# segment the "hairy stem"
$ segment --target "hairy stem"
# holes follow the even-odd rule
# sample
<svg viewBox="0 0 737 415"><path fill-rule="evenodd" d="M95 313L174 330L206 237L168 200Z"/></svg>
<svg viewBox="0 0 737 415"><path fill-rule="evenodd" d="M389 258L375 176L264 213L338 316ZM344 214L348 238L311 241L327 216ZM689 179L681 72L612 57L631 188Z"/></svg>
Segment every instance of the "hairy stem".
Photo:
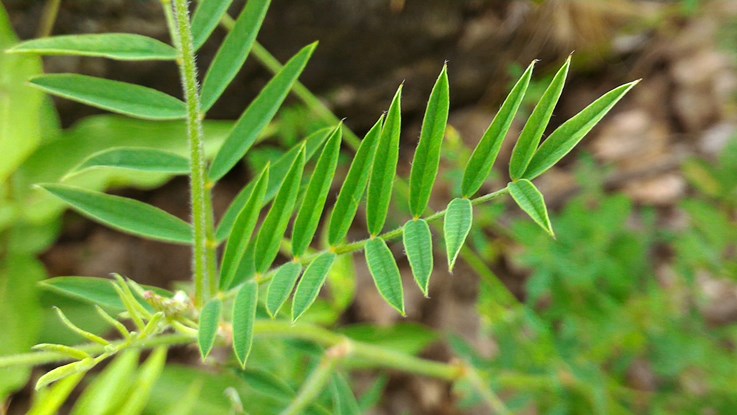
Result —
<svg viewBox="0 0 737 415"><path fill-rule="evenodd" d="M209 187L206 181L206 165L203 144L202 118L198 88L197 73L187 0L162 0L165 10L173 3L174 19L172 31L175 45L179 52L178 64L187 108L186 124L190 147L190 168L191 212L194 236L193 257L193 276L195 288L194 303L199 308L213 293L212 287L216 286L214 270L216 271L214 249L209 241L214 233L211 210Z"/></svg>

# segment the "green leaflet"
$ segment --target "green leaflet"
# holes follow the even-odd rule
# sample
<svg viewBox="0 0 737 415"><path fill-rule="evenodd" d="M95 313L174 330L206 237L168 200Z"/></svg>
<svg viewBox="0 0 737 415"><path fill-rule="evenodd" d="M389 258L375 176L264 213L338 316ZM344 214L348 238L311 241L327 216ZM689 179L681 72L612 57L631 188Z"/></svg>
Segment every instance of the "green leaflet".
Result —
<svg viewBox="0 0 737 415"><path fill-rule="evenodd" d="M292 237L292 252L294 257L300 257L309 246L317 229L336 170L342 136L342 124L339 124L329 138L318 160L308 186L300 209L294 222Z"/></svg>
<svg viewBox="0 0 737 415"><path fill-rule="evenodd" d="M202 83L201 94L202 111L207 112L215 103L242 67L252 47L270 4L270 0L249 0L230 31L222 43L207 72ZM202 22L205 27L206 22ZM211 18L213 16L205 16Z"/></svg>
<svg viewBox="0 0 737 415"><path fill-rule="evenodd" d="M383 239L379 238L372 238L366 243L365 250L365 254L368 267L377 288L380 294L388 304L394 308L403 316L405 316L402 279L398 267L390 250Z"/></svg>
<svg viewBox="0 0 737 415"><path fill-rule="evenodd" d="M278 254L280 244L292 215L298 195L305 161L304 146L289 170L259 231L255 247L256 272L263 273L267 271Z"/></svg>
<svg viewBox="0 0 737 415"><path fill-rule="evenodd" d="M403 242L405 249L415 280L422 291L425 297L428 297L428 291L430 278L433 268L432 234L426 221L422 219L409 220L404 226L403 238Z"/></svg>
<svg viewBox="0 0 737 415"><path fill-rule="evenodd" d="M122 404L131 386L133 377L137 368L140 353L137 349L123 351L98 375L94 378L84 390L70 415L93 415L111 413Z"/></svg>
<svg viewBox="0 0 737 415"><path fill-rule="evenodd" d="M229 237L222 257L220 271L220 289L226 289L230 287L235 277L235 273L242 259L257 223L262 206L269 178L269 165L267 165L256 180L254 190L250 195L248 200L239 213L236 219Z"/></svg>
<svg viewBox="0 0 737 415"><path fill-rule="evenodd" d="M186 114L185 102L154 89L133 84L77 74L54 74L52 75L42 75L30 79L30 84L48 93L99 108L141 119L161 120L183 119Z"/></svg>
<svg viewBox="0 0 737 415"><path fill-rule="evenodd" d="M352 162L337 199L329 220L328 241L330 246L334 246L340 243L346 236L354 219L368 182L375 155L384 115L382 115L365 136L360 145Z"/></svg>
<svg viewBox="0 0 737 415"><path fill-rule="evenodd" d="M409 199L410 211L415 218L421 217L428 205L439 167L441 146L445 133L449 109L449 88L447 72L447 65L444 65L431 93L427 106L424 118L419 142L413 160L410 177L410 194Z"/></svg>
<svg viewBox="0 0 737 415"><path fill-rule="evenodd" d="M302 270L302 265L297 262L288 262L280 267L276 272L269 285L267 293L266 310L272 318L276 317L279 311L290 295Z"/></svg>
<svg viewBox="0 0 737 415"><path fill-rule="evenodd" d="M125 169L139 171L176 174L189 174L190 170L189 161L187 158L171 152L162 150L140 147L118 147L101 151L93 154L86 159L71 172L78 173L92 168L107 167Z"/></svg>
<svg viewBox="0 0 737 415"><path fill-rule="evenodd" d="M145 60L174 60L177 56L177 50L169 45L155 39L135 34L112 33L104 34L91 34L58 36L35 39L23 42L8 50L9 53L29 53L43 55L66 55L100 57L118 60L140 61Z"/></svg>
<svg viewBox="0 0 737 415"><path fill-rule="evenodd" d="M286 175L289 169L298 155L303 142L300 142L283 155L274 163L270 166L270 175L265 198L263 203L265 204L271 201L281 186ZM224 240L229 234L237 215L250 196L254 183L255 182L251 182L237 195L231 203L220 222L216 231L216 239L220 241ZM303 140L306 149L305 158L306 162L312 159L312 158L319 148L330 135L332 128L326 127L311 133L308 137Z"/></svg>
<svg viewBox="0 0 737 415"><path fill-rule="evenodd" d="M401 101L402 85L400 85L391 103L380 137L368 185L367 208L367 221L369 233L373 236L380 234L384 225L390 204L393 184L396 173L401 129Z"/></svg>
<svg viewBox="0 0 737 415"><path fill-rule="evenodd" d="M247 359L250 353L253 340L253 329L256 316L256 312L258 296L258 285L253 281L248 281L239 290L234 302L233 307L232 323L233 327L233 349L242 369L245 369Z"/></svg>
<svg viewBox="0 0 737 415"><path fill-rule="evenodd" d="M109 279L90 277L54 277L38 282L40 287L68 297L92 304L97 304L107 309L112 310L117 312L124 311L125 307L120 298L113 287L113 281ZM157 287L142 285L146 290L150 290L161 296L169 298L173 297L173 293ZM153 309L141 299L138 301L151 312Z"/></svg>
<svg viewBox="0 0 737 415"><path fill-rule="evenodd" d="M142 413L151 396L154 386L162 373L166 364L167 348L163 346L154 349L141 367L137 374L132 388L124 404L116 413L123 415L137 415Z"/></svg>
<svg viewBox="0 0 737 415"><path fill-rule="evenodd" d="M298 285L294 294L292 312L292 320L293 322L300 318L310 307L316 299L336 258L336 254L329 252L325 252L313 260L306 269Z"/></svg>
<svg viewBox="0 0 737 415"><path fill-rule="evenodd" d="M549 169L571 151L600 120L612 109L614 105L628 93L640 81L638 80L620 86L608 92L558 127L542 144L537 150L522 177L532 180Z"/></svg>
<svg viewBox="0 0 737 415"><path fill-rule="evenodd" d="M306 65L316 46L316 42L305 47L287 62L282 70L272 78L242 114L229 134L213 161L208 174L210 180L214 182L222 178L247 152L261 132L268 126Z"/></svg>
<svg viewBox="0 0 737 415"><path fill-rule="evenodd" d="M472 202L468 199L456 198L451 201L448 206L445 214L444 223L444 236L448 261L449 269L452 272L458 255L471 228L473 216Z"/></svg>
<svg viewBox="0 0 737 415"><path fill-rule="evenodd" d="M331 384L331 390L333 398L333 413L337 415L359 415L362 413L355 396L348 381L344 375L339 372L333 376Z"/></svg>
<svg viewBox="0 0 737 415"><path fill-rule="evenodd" d="M570 55L564 64L555 75L550 84L542 96L524 127L514 148L511 158L509 168L510 177L514 180L519 179L524 173L537 148L544 133L563 90L571 61Z"/></svg>
<svg viewBox="0 0 737 415"><path fill-rule="evenodd" d="M255 255L255 239L251 239L244 252L230 283L227 288L233 287L251 278L256 274Z"/></svg>
<svg viewBox="0 0 737 415"><path fill-rule="evenodd" d="M222 302L218 299L212 299L206 303L201 312L199 321L198 336L198 345L203 362L207 357L213 348L217 335L222 311Z"/></svg>
<svg viewBox="0 0 737 415"><path fill-rule="evenodd" d="M470 198L479 190L490 174L505 138L510 128L528 87L536 61L533 61L514 86L473 152L464 172L462 184L462 193L464 197Z"/></svg>
<svg viewBox="0 0 737 415"><path fill-rule="evenodd" d="M232 3L232 0L200 0L192 18L191 27L194 47L196 51L206 42L225 14Z"/></svg>
<svg viewBox="0 0 737 415"><path fill-rule="evenodd" d="M38 379L35 385L35 390L38 391L52 383L71 376L74 375L81 375L83 374L95 366L94 358L86 358L88 359L81 360L58 367L46 373ZM77 381L81 380L80 376ZM52 410L51 413L56 412ZM76 384L73 380L72 382Z"/></svg>
<svg viewBox="0 0 737 415"><path fill-rule="evenodd" d="M94 220L118 230L150 239L181 244L192 244L192 230L190 225L182 220L160 209L136 200L82 189L58 184L45 184L39 186L62 200L78 212Z"/></svg>
<svg viewBox="0 0 737 415"><path fill-rule="evenodd" d="M533 183L526 179L522 179L508 184L508 188L511 196L522 210L527 213L529 217L552 237L555 238L555 236L550 222L543 196Z"/></svg>

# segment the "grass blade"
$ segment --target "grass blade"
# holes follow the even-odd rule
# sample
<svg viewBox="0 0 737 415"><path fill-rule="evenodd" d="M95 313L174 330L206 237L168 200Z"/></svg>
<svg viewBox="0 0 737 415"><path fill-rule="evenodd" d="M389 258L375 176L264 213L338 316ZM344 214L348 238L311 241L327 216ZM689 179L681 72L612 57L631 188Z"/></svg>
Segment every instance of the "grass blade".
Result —
<svg viewBox="0 0 737 415"><path fill-rule="evenodd" d="M193 39L194 49L198 51L207 40L218 25L232 3L232 0L200 0L192 18L191 28Z"/></svg>
<svg viewBox="0 0 737 415"><path fill-rule="evenodd" d="M276 162L271 165L269 180L263 204L270 202L280 188L287 173L299 153L302 143L294 146L285 154L280 157ZM238 214L250 196L255 182L251 182L235 197L226 211L221 220L216 231L216 239L220 241L224 240L229 234ZM330 135L332 128L328 127L317 130L309 135L304 141L306 150L305 157L306 162L312 159L312 158L319 148Z"/></svg>
<svg viewBox="0 0 737 415"><path fill-rule="evenodd" d="M550 222L543 196L539 190L535 187L533 183L526 179L521 180L507 184L511 196L522 210L537 224L554 239L555 236Z"/></svg>
<svg viewBox="0 0 737 415"><path fill-rule="evenodd" d="M372 238L366 243L365 254L368 267L377 288L380 294L388 304L398 311L403 317L405 314L402 279L398 267L390 250L383 239L379 238Z"/></svg>
<svg viewBox="0 0 737 415"><path fill-rule="evenodd" d="M79 102L98 108L142 119L157 120L183 119L186 114L185 104L180 100L157 90L137 85L94 77L74 74L54 74L38 76L29 80L30 84L47 93Z"/></svg>
<svg viewBox="0 0 737 415"><path fill-rule="evenodd" d="M384 225L388 211L391 198L393 183L396 174L401 130L401 101L402 85L400 85L391 103L380 137L368 185L367 208L367 219L368 229L372 237L380 234Z"/></svg>
<svg viewBox="0 0 737 415"><path fill-rule="evenodd" d="M209 172L209 179L214 182L223 177L248 151L264 128L268 126L283 102L291 88L302 72L316 47L316 42L299 51L295 56L290 59L281 71L270 80L239 118L212 162Z"/></svg>
<svg viewBox="0 0 737 415"><path fill-rule="evenodd" d="M335 253L325 252L313 260L308 266L297 287L294 295L292 311L292 321L299 319L313 304L326 280L328 273L334 262L336 257Z"/></svg>
<svg viewBox="0 0 737 415"><path fill-rule="evenodd" d="M230 235L228 239L221 263L220 272L220 289L226 289L230 287L234 279L236 271L243 257L257 223L262 206L269 178L269 166L267 165L256 180L254 190L249 197L236 219Z"/></svg>
<svg viewBox="0 0 737 415"><path fill-rule="evenodd" d="M190 225L182 220L160 209L136 200L82 189L64 185L54 184L45 184L40 187L65 202L75 210L91 219L123 232L128 233L150 239L173 243L192 244L192 230Z"/></svg>
<svg viewBox="0 0 737 415"><path fill-rule="evenodd" d="M638 80L620 86L608 92L588 106L576 115L558 127L543 143L534 155L523 175L527 180L532 180L549 169L571 151L585 136L614 106L620 100L640 81Z"/></svg>
<svg viewBox="0 0 737 415"><path fill-rule="evenodd" d="M426 221L422 219L415 219L407 222L404 227L403 242L413 275L415 280L422 291L425 297L428 297L428 292L430 277L432 273L433 267L432 235L429 227Z"/></svg>
<svg viewBox="0 0 737 415"><path fill-rule="evenodd" d="M329 220L328 235L329 246L334 246L340 243L346 236L354 219L368 183L381 131L383 119L383 114L365 136L360 145L352 162L337 199Z"/></svg>
<svg viewBox="0 0 737 415"><path fill-rule="evenodd" d="M240 70L250 52L270 4L270 0L249 0L236 21L232 29L225 38L213 60L205 76L201 90L202 111L205 112L211 108ZM202 29L206 29L204 21ZM211 18L213 16L205 16Z"/></svg>
<svg viewBox="0 0 737 415"><path fill-rule="evenodd" d="M336 171L342 136L342 124L339 124L332 133L322 152L312 175L301 206L293 225L292 242L292 253L295 258L300 257L309 246L317 229L332 182Z"/></svg>
<svg viewBox="0 0 737 415"><path fill-rule="evenodd" d="M250 352L253 340L253 329L256 316L256 312L258 296L258 286L254 281L249 281L244 284L239 291L234 301L232 318L233 330L233 349L242 369L245 369L247 359Z"/></svg>
<svg viewBox="0 0 737 415"><path fill-rule="evenodd" d="M190 172L189 160L185 157L174 153L162 150L140 147L118 147L101 151L93 154L86 159L71 172L77 173L94 168L106 167L149 172L186 175Z"/></svg>
<svg viewBox="0 0 737 415"><path fill-rule="evenodd" d="M529 84L536 61L533 61L528 67L512 89L472 154L465 170L462 183L462 193L465 198L470 198L479 190L490 174L503 143L521 104Z"/></svg>
<svg viewBox="0 0 737 415"><path fill-rule="evenodd" d="M447 65L444 65L431 93L427 106L422 126L420 138L414 157L411 170L409 186L410 190L409 201L410 211L415 218L421 217L428 205L437 174L440 160L440 152L447 124L449 108L449 88L447 70Z"/></svg>
<svg viewBox="0 0 737 415"><path fill-rule="evenodd" d="M302 264L295 262L288 262L280 267L277 271L270 283L267 291L266 310L272 318L276 317L280 309L289 297L293 290L297 280L302 270Z"/></svg>
<svg viewBox="0 0 737 415"><path fill-rule="evenodd" d="M267 271L278 254L280 244L292 215L298 195L305 161L304 147L303 145L297 158L292 165L261 227L256 241L255 250L256 272L263 273Z"/></svg>
<svg viewBox="0 0 737 415"><path fill-rule="evenodd" d="M175 48L158 40L137 34L111 33L105 34L88 34L57 36L35 39L23 42L8 50L7 53L24 53L44 55L65 55L99 57L117 60L135 61L156 60L176 60L177 52Z"/></svg>
<svg viewBox="0 0 737 415"><path fill-rule="evenodd" d="M222 309L222 302L218 299L212 299L206 303L201 312L199 321L198 336L198 345L203 362L207 357L213 348L218 332Z"/></svg>
<svg viewBox="0 0 737 415"><path fill-rule="evenodd" d="M543 94L524 127L516 144L511 157L509 169L510 177L514 180L521 178L539 145L541 139L563 90L570 65L571 58L570 55L564 64L555 75L550 84Z"/></svg>
<svg viewBox="0 0 737 415"><path fill-rule="evenodd" d="M472 204L470 200L463 198L456 198L451 201L448 206L445 214L444 223L444 236L448 261L449 270L452 272L458 255L470 231L472 225L473 213Z"/></svg>

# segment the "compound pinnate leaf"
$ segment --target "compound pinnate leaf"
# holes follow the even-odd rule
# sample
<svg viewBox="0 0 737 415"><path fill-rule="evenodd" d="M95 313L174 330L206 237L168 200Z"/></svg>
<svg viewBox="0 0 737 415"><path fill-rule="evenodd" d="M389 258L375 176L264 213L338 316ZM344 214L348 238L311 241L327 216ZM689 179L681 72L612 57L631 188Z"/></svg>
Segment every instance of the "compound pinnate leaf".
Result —
<svg viewBox="0 0 737 415"><path fill-rule="evenodd" d="M287 174L259 231L255 247L256 272L263 273L267 271L278 254L280 244L292 215L298 195L305 161L305 151L303 146Z"/></svg>
<svg viewBox="0 0 737 415"><path fill-rule="evenodd" d="M253 281L249 281L244 284L238 292L234 301L233 308L232 322L233 328L233 350L242 368L245 368L247 359L250 352L253 340L253 329L256 317L256 313L258 294L258 285Z"/></svg>
<svg viewBox="0 0 737 415"><path fill-rule="evenodd" d="M276 272L269 285L267 293L266 310L272 318L276 317L279 311L290 295L302 270L302 265L297 262L288 262L280 267Z"/></svg>
<svg viewBox="0 0 737 415"><path fill-rule="evenodd" d="M508 184L508 188L511 196L522 210L527 213L530 218L551 236L555 237L548 215L543 196L539 190L528 179L522 179Z"/></svg>
<svg viewBox="0 0 737 415"><path fill-rule="evenodd" d="M382 231L388 211L392 193L393 183L395 177L399 151L399 144L401 129L401 103L402 85L400 85L391 103L380 137L368 185L367 205L366 209L367 215L368 230L372 236L378 235Z"/></svg>
<svg viewBox="0 0 737 415"><path fill-rule="evenodd" d="M100 57L118 60L140 61L145 60L174 60L178 56L175 48L158 40L137 34L108 33L106 34L91 34L58 36L35 39L23 42L8 50L9 53L28 53L44 55L66 55Z"/></svg>
<svg viewBox="0 0 737 415"><path fill-rule="evenodd" d="M571 151L585 136L614 106L620 100L640 81L638 80L620 86L608 92L561 125L545 140L535 153L522 177L532 180L549 169Z"/></svg>
<svg viewBox="0 0 737 415"><path fill-rule="evenodd" d="M313 260L306 269L296 289L293 300L292 315L292 320L295 321L303 315L310 307L314 302L318 295L336 258L336 254L329 252L325 252Z"/></svg>
<svg viewBox="0 0 737 415"><path fill-rule="evenodd" d="M80 213L94 220L118 230L150 239L181 244L192 244L192 230L190 225L182 220L160 209L136 200L82 189L64 185L54 184L47 184L39 186L63 201Z"/></svg>
<svg viewBox="0 0 737 415"><path fill-rule="evenodd" d="M206 111L212 107L242 67L252 47L270 4L270 0L249 0L221 45L206 74L201 88L202 110ZM202 25L205 30L206 26L213 23L209 22L203 22ZM205 16L211 19L212 16Z"/></svg>
<svg viewBox="0 0 737 415"><path fill-rule="evenodd" d="M226 173L242 159L264 129L268 126L306 65L316 46L316 42L301 50L287 62L280 72L275 75L246 109L239 118L212 162L209 172L210 181L216 181L223 177Z"/></svg>
<svg viewBox="0 0 737 415"><path fill-rule="evenodd" d="M77 173L88 169L102 167L107 167L150 172L174 174L188 174L190 171L189 160L185 157L168 151L139 147L118 147L101 151L93 154L86 159L78 166L74 169L73 173Z"/></svg>
<svg viewBox="0 0 737 415"><path fill-rule="evenodd" d="M413 160L410 177L410 195L409 199L410 211L415 218L421 217L428 205L438 170L442 143L446 130L449 108L449 86L447 72L447 65L444 65L431 93L427 106L422 126L420 138Z"/></svg>
<svg viewBox="0 0 737 415"><path fill-rule="evenodd" d="M271 165L268 184L263 204L270 202L278 191L289 169L298 155L303 143L294 146ZM250 196L254 185L253 181L243 188L231 203L221 220L216 231L216 237L218 241L224 240L230 233L237 216ZM304 139L306 153L305 158L306 162L312 158L322 144L329 136L332 128L328 127L317 130Z"/></svg>
<svg viewBox="0 0 737 415"><path fill-rule="evenodd" d="M514 180L519 179L523 175L539 144L563 90L571 61L570 55L564 65L560 68L543 94L524 127L515 146L511 157L509 169L510 177Z"/></svg>
<svg viewBox="0 0 737 415"><path fill-rule="evenodd" d="M213 348L218 332L222 309L222 302L218 299L212 299L205 304L200 314L198 333L198 345L203 362L207 357Z"/></svg>
<svg viewBox="0 0 737 415"><path fill-rule="evenodd" d="M413 275L424 296L428 296L429 283L433 268L433 260L432 235L428 223L422 219L409 220L404 226L403 242Z"/></svg>
<svg viewBox="0 0 737 415"><path fill-rule="evenodd" d="M390 250L383 239L379 238L372 238L366 243L365 250L365 254L368 267L377 288L380 294L388 304L394 308L403 316L405 315L402 279L398 267Z"/></svg>
<svg viewBox="0 0 737 415"><path fill-rule="evenodd" d="M201 0L193 15L192 20L191 28L195 50L197 50L203 45L220 22L232 3L232 0Z"/></svg>
<svg viewBox="0 0 737 415"><path fill-rule="evenodd" d="M236 271L243 257L257 223L262 206L269 178L269 166L267 165L255 181L255 186L246 203L238 214L227 242L225 250L222 258L220 270L220 289L226 289L230 287L234 279Z"/></svg>
<svg viewBox="0 0 737 415"><path fill-rule="evenodd" d="M331 246L339 244L346 236L354 219L363 196L370 176L383 121L383 114L369 131L361 142L347 174L330 217L328 231L328 241Z"/></svg>
<svg viewBox="0 0 737 415"><path fill-rule="evenodd" d="M510 128L523 99L530 82L535 62L534 60L528 67L514 86L473 152L464 172L462 183L462 193L464 197L470 198L479 190L491 172L504 140Z"/></svg>
<svg viewBox="0 0 737 415"><path fill-rule="evenodd" d="M473 213L472 204L470 200L463 198L456 198L451 201L448 206L445 214L444 223L444 236L449 269L452 272L458 255L470 231L472 225Z"/></svg>
<svg viewBox="0 0 737 415"><path fill-rule="evenodd" d="M99 108L141 119L162 120L183 119L187 113L184 102L176 98L154 89L128 83L75 74L54 74L34 77L30 80L30 84L48 93Z"/></svg>
<svg viewBox="0 0 737 415"><path fill-rule="evenodd" d="M342 124L339 124L329 138L318 160L312 175L301 206L293 225L292 244L292 252L294 257L300 257L308 247L312 240L317 229L336 170L342 137Z"/></svg>

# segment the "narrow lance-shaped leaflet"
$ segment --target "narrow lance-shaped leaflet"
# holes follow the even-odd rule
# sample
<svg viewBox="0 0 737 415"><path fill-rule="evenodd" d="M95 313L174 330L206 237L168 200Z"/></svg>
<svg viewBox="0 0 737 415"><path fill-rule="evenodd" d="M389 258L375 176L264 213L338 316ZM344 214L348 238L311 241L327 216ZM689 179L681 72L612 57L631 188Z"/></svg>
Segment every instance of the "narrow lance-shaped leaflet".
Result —
<svg viewBox="0 0 737 415"><path fill-rule="evenodd" d="M514 148L511 158L509 168L510 177L514 180L519 179L524 173L537 148L544 133L563 90L570 65L571 57L569 56L565 63L557 72L536 106L524 127Z"/></svg>
<svg viewBox="0 0 737 415"><path fill-rule="evenodd" d="M336 170L342 137L342 123L335 128L323 150L311 177L300 209L294 222L292 237L292 252L294 257L302 256L311 242L317 229Z"/></svg>
<svg viewBox="0 0 737 415"><path fill-rule="evenodd" d="M212 162L208 175L210 180L214 182L220 179L234 166L242 159L253 144L258 136L269 124L282 104L292 86L304 69L317 44L311 44L297 53L284 67L261 91L239 118Z"/></svg>
<svg viewBox="0 0 737 415"><path fill-rule="evenodd" d="M23 42L7 50L6 53L26 53L52 56L61 55L99 57L117 60L132 61L161 60L176 60L177 53L175 48L158 40L137 34L115 33L107 33L105 34L84 34L57 36L34 39Z"/></svg>
<svg viewBox="0 0 737 415"><path fill-rule="evenodd" d="M528 214L533 221L552 237L555 238L554 233L548 215L547 210L542 193L527 179L522 179L508 184L509 193L521 209Z"/></svg>
<svg viewBox="0 0 737 415"><path fill-rule="evenodd" d="M248 281L239 290L233 305L232 323L233 327L233 350L243 370L246 365L247 359L250 353L254 334L253 329L256 317L256 312L258 296L258 285L253 281Z"/></svg>
<svg viewBox="0 0 737 415"><path fill-rule="evenodd" d="M295 206L299 191L305 160L304 145L300 150L298 157L292 165L259 231L255 246L255 261L256 271L263 274L269 269L279 251L279 246L284 235Z"/></svg>
<svg viewBox="0 0 737 415"><path fill-rule="evenodd" d="M294 294L292 312L292 321L299 319L310 307L316 299L336 258L336 254L329 252L325 252L313 260L308 266L298 285Z"/></svg>
<svg viewBox="0 0 737 415"><path fill-rule="evenodd" d="M413 217L418 218L422 216L429 202L437 174L440 160L440 153L447 123L449 108L449 87L447 71L447 65L444 65L431 93L427 106L422 126L420 138L414 157L411 170L409 188L410 186L409 205Z"/></svg>
<svg viewBox="0 0 737 415"><path fill-rule="evenodd" d="M398 311L403 316L405 315L403 289L401 275L393 256L385 241L380 238L372 238L366 243L365 250L365 256L370 273L380 294L388 304Z"/></svg>
<svg viewBox="0 0 737 415"><path fill-rule="evenodd" d="M369 180L380 135L383 119L383 114L366 135L359 146L340 191L329 220L328 231L328 243L332 246L339 244L346 236L354 219Z"/></svg>
<svg viewBox="0 0 737 415"><path fill-rule="evenodd" d="M221 263L220 272L220 288L225 289L229 288L234 279L235 273L243 257L257 223L263 202L269 178L269 167L268 163L256 180L254 189L243 208L238 215L236 219L230 235L228 239Z"/></svg>
<svg viewBox="0 0 737 415"><path fill-rule="evenodd" d="M456 198L449 203L444 218L444 235L449 269L452 273L458 255L464 244L472 225L473 212L471 200L463 198Z"/></svg>
<svg viewBox="0 0 737 415"><path fill-rule="evenodd" d="M402 85L400 85L391 103L382 131L368 184L367 207L366 206L368 229L371 235L375 236L381 233L387 216L392 193L393 183L396 173L399 149L399 142L401 130L401 101Z"/></svg>
<svg viewBox="0 0 737 415"><path fill-rule="evenodd" d="M468 199L476 194L488 177L491 172L504 140L510 128L523 99L531 78L535 62L534 60L528 67L514 86L473 152L464 172L462 183L462 195Z"/></svg>

